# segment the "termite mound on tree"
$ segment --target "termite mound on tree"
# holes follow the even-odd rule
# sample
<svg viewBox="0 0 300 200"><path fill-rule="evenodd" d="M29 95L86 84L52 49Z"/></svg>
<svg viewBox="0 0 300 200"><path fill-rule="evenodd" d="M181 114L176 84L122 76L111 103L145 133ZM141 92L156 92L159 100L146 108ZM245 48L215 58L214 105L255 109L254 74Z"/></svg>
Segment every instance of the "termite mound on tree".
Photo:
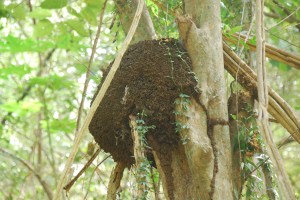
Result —
<svg viewBox="0 0 300 200"><path fill-rule="evenodd" d="M180 141L179 134L175 132L175 117L174 110L175 106L174 102L182 93L188 95L192 98L197 98L198 94L196 89L197 83L191 68L191 61L186 51L179 42L174 39L160 39L162 40L143 41L130 46L123 57L119 68L101 103L98 107L90 124L89 129L95 140L105 152L110 153L115 161L124 162L129 167L134 163L133 150L133 144L129 122L129 115L135 115L144 112L148 115L144 120L149 127L153 125L157 128L149 130L147 134L147 139L151 138L148 143L149 147L154 149L159 154L164 154L168 152L170 148L175 148ZM149 160L154 161L150 150L147 154ZM104 80L111 66L111 64L104 74L103 80ZM99 84L95 97L98 92L102 84ZM150 145L156 143L155 147Z"/></svg>

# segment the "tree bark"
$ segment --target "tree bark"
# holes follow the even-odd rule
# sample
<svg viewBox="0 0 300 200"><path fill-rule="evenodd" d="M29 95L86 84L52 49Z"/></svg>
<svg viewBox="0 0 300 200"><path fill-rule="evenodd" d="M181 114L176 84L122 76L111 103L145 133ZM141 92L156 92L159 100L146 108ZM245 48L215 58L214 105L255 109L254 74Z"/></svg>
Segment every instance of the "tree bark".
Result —
<svg viewBox="0 0 300 200"><path fill-rule="evenodd" d="M143 170L142 168L143 162L147 159L145 155L145 143L144 145L137 128L139 126L138 125L136 121L137 120L136 116L130 115L129 118L129 122L131 129L131 133L133 141L133 148L135 160L135 168L137 173L136 175L137 191L137 195L134 199L146 199L147 194L144 192L148 189L147 188L145 184L147 180L146 179L146 175Z"/></svg>
<svg viewBox="0 0 300 200"><path fill-rule="evenodd" d="M187 110L186 110L179 106L176 107L176 111L181 114L176 116L176 121L189 126L189 129L184 129L180 132L181 138L189 139L187 143L182 142L164 157L161 153L153 152L156 164L161 177L165 196L168 199L210 199L211 186L211 182L213 175L214 164L213 157L213 150L211 146L211 142L207 134L207 123L206 114L201 105L199 105L195 99L190 99L190 103ZM158 150L156 141L150 139L150 143L153 148ZM169 165L166 165L164 161L165 157L171 157Z"/></svg>
<svg viewBox="0 0 300 200"><path fill-rule="evenodd" d="M231 153L229 132L228 123L228 116L226 92L224 77L224 67L222 52L222 39L220 13L220 1L199 1L185 0L185 6L186 12L189 16L181 16L177 18L180 36L183 40L185 46L192 60L193 70L199 82L200 93L200 101L207 118L207 135L210 141L213 152L213 168L208 165L204 167L206 171L210 171L214 174L211 179L209 194L209 199L233 199L232 194L227 191L232 191L231 162ZM197 168L202 172L204 168Z"/></svg>
<svg viewBox="0 0 300 200"><path fill-rule="evenodd" d="M148 11L145 4L141 17L140 22L138 26L134 36L131 42L131 44L137 43L137 42L145 40L151 40L156 39L156 35L154 27ZM124 30L126 34L128 33L131 23L136 11L138 3L138 0L127 1L125 0L114 0L119 15L123 30Z"/></svg>
<svg viewBox="0 0 300 200"><path fill-rule="evenodd" d="M247 106L254 106L254 100L250 93L240 91L236 93L232 93L228 101L228 109L230 117L229 123L230 131L230 136L232 151L232 166L233 188L233 195L235 200L240 199L244 183L246 182L245 177L243 177L242 172L241 164L245 159L245 155L242 155L241 148L240 149L241 143L240 136L239 134L240 130L239 130L242 126L246 126L247 129L251 127L251 125L248 121L248 124L244 124L243 120L249 116L249 112L247 112ZM233 118L235 115L236 119Z"/></svg>
<svg viewBox="0 0 300 200"><path fill-rule="evenodd" d="M267 79L265 63L265 44L264 23L263 14L264 0L256 0L256 39L257 37L256 46L257 46L256 53L257 79L258 106L258 117L257 122L260 128L261 133L266 144L266 149L271 159L277 175L278 179L279 186L283 199L287 199L291 200L296 199L290 181L286 172L284 168L282 160L278 150L276 147L272 137L272 133L268 123L268 114L267 110L268 106L268 94Z"/></svg>
<svg viewBox="0 0 300 200"><path fill-rule="evenodd" d="M112 170L108 187L107 198L107 200L114 200L116 199L116 195L118 190L120 186L120 183L122 179L124 170L126 165L124 163L120 162L118 162L113 170Z"/></svg>

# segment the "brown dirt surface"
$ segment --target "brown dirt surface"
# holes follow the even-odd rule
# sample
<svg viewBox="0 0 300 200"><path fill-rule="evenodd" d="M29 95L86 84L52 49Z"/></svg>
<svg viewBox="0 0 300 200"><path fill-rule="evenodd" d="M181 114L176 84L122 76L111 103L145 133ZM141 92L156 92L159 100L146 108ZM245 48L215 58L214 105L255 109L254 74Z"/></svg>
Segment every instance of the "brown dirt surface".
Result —
<svg viewBox="0 0 300 200"><path fill-rule="evenodd" d="M89 130L94 137L96 141L104 151L110 153L116 162L125 162L129 168L134 162L133 151L133 145L129 123L129 115L136 115L144 111L147 115L144 120L147 126L154 125L156 128L147 132L147 138L152 137L157 145L154 147L149 146L159 152L166 152L165 147L172 148L177 146L179 139L179 135L175 131L175 119L174 110L175 106L174 101L182 93L195 97L199 96L196 89L197 82L191 70L191 61L182 45L173 39L161 39L163 40L143 41L129 47L122 60L119 68L93 118L89 126ZM153 157L149 154L147 158L153 161ZM110 64L106 73L104 73L104 79L111 66ZM163 151L158 150L159 146L164 147ZM97 94L102 84L100 84L95 95Z"/></svg>

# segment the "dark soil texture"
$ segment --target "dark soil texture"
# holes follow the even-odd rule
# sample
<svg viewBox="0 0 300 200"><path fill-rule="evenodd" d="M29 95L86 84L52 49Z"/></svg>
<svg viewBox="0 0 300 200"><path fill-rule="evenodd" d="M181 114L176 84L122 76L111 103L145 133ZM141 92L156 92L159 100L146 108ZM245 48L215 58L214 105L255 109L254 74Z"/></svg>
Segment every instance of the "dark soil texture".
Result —
<svg viewBox="0 0 300 200"><path fill-rule="evenodd" d="M151 148L158 152L166 152L166 148L172 148L176 147L179 141L179 135L175 131L175 119L174 110L175 106L174 101L182 93L186 94L192 97L197 97L198 95L196 88L197 82L191 70L191 61L187 54L186 50L174 39L161 39L163 40L143 41L129 47L122 60L119 68L115 76L95 114L89 126L89 130L94 137L96 141L104 151L110 153L116 162L120 161L126 163L129 168L134 163L133 150L133 145L129 123L129 115L136 115L143 112L148 115L144 119L147 126L154 126L157 128L149 130L146 137L156 141L148 143ZM149 152L148 159L152 161L154 160ZM104 75L104 79L111 66L111 64ZM95 95L97 94L101 85L100 84ZM151 144L157 144L152 147Z"/></svg>

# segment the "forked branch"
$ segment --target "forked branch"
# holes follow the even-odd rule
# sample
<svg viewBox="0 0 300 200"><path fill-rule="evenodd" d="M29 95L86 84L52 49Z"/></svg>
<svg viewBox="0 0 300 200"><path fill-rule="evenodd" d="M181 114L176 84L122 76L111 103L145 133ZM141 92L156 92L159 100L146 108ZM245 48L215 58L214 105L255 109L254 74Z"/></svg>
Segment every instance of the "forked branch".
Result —
<svg viewBox="0 0 300 200"><path fill-rule="evenodd" d="M293 109L289 105L289 104L282 99L276 92L269 87L268 89L269 101L268 111L292 136L300 145L300 122L299 118ZM224 58L224 62L226 70L234 77L235 77L240 84L246 89L251 92L256 93L257 77L255 73L237 54L233 52L227 44L223 41Z"/></svg>

